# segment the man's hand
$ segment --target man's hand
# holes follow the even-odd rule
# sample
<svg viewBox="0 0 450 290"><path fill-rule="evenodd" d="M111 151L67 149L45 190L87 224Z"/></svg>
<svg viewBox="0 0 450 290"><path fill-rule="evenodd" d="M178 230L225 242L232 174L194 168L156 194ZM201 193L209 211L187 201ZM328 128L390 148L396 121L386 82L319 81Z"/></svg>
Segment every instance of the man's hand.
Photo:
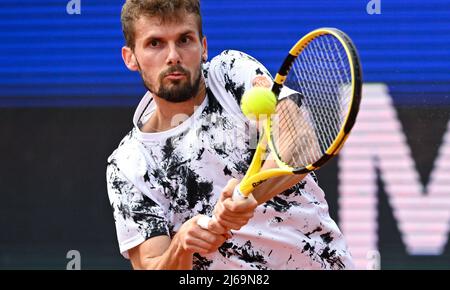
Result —
<svg viewBox="0 0 450 290"><path fill-rule="evenodd" d="M184 223L172 239L168 236L157 236L149 239L128 251L134 269L150 269L154 270L159 269L188 270L192 269L193 263L193 253L205 254L210 253L215 251L223 244L225 240L232 236L228 233L223 235L211 232L198 226L197 221L203 215L197 215Z"/></svg>
<svg viewBox="0 0 450 290"><path fill-rule="evenodd" d="M239 181L235 179L231 179L224 189L213 211L214 218L209 222L208 229L213 232L220 234L226 234L230 229L237 230L247 224L249 220L253 217L255 210L258 204L251 193L248 198L241 200L233 200L232 197L234 189L239 183Z"/></svg>
<svg viewBox="0 0 450 290"><path fill-rule="evenodd" d="M232 236L226 231L223 234L210 231L203 229L197 224L197 220L201 217L201 215L197 215L186 222L181 226L179 230L174 239L178 240L184 250L188 252L194 253L205 254L213 252L217 250L225 241Z"/></svg>

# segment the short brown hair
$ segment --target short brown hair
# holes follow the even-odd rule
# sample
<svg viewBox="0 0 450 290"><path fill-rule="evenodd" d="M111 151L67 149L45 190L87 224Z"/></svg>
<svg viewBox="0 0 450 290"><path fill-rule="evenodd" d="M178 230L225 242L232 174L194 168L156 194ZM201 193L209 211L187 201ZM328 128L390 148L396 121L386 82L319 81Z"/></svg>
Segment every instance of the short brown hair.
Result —
<svg viewBox="0 0 450 290"><path fill-rule="evenodd" d="M171 21L180 21L182 16L181 13L193 14L197 16L199 34L200 38L203 38L202 27L202 22L200 10L200 0L126 0L126 3L122 6L121 16L122 30L126 41L126 45L132 49L135 47L135 34L134 23L142 16L159 17L162 22Z"/></svg>

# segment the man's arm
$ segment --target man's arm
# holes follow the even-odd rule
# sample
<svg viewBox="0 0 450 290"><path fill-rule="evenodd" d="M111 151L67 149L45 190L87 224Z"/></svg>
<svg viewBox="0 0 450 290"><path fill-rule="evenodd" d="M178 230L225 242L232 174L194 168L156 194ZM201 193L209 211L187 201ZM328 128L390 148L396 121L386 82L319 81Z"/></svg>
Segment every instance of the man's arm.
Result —
<svg viewBox="0 0 450 290"><path fill-rule="evenodd" d="M289 175L271 178L266 181L258 186L252 193L254 197L257 201L258 205L264 203L272 198L277 195L287 190L295 185L301 181L307 174L300 174L296 175ZM273 158L267 159L263 165L261 170L265 170L273 168L278 168L278 166Z"/></svg>
<svg viewBox="0 0 450 290"><path fill-rule="evenodd" d="M128 251L133 268L142 270L146 269L151 270L165 269L166 270L192 270L193 253L206 254L215 251L223 244L226 239L230 237L228 234L217 234L200 228L197 224L197 220L200 215L189 220L183 224L178 232L172 240L167 236L160 236L152 238L133 248Z"/></svg>
<svg viewBox="0 0 450 290"><path fill-rule="evenodd" d="M261 184L249 195L247 199L241 200L233 200L232 195L234 187L238 186L239 182L237 179L231 179L228 183L221 195L219 200L214 209L213 213L215 218L210 221L208 225L208 229L213 232L220 233L225 233L230 230L238 230L242 227L245 226L252 217L257 206L271 199L280 193L290 188L302 180L307 174L296 175L282 176L268 179L267 181ZM273 159L268 159L263 165L262 170L279 167Z"/></svg>

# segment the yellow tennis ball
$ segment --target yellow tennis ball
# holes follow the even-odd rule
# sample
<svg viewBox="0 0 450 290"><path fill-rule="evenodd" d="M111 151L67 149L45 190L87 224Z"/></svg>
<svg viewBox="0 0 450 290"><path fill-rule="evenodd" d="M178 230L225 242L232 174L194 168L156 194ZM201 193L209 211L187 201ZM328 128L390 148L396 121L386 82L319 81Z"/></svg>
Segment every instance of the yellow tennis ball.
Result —
<svg viewBox="0 0 450 290"><path fill-rule="evenodd" d="M246 91L243 95L241 101L241 109L244 114L247 118L254 119L254 118L259 119L261 115L269 116L275 112L276 104L277 102L276 97L272 91L268 88L262 87L252 87L251 89Z"/></svg>

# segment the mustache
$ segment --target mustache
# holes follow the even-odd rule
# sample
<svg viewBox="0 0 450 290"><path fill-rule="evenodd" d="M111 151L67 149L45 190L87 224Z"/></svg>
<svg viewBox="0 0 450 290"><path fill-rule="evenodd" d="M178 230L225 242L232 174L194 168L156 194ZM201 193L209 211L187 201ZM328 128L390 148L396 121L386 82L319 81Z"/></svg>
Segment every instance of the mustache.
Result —
<svg viewBox="0 0 450 290"><path fill-rule="evenodd" d="M180 65L178 64L176 65L171 67L161 73L161 77L164 77L170 74L175 73L181 73L187 75L190 73Z"/></svg>

